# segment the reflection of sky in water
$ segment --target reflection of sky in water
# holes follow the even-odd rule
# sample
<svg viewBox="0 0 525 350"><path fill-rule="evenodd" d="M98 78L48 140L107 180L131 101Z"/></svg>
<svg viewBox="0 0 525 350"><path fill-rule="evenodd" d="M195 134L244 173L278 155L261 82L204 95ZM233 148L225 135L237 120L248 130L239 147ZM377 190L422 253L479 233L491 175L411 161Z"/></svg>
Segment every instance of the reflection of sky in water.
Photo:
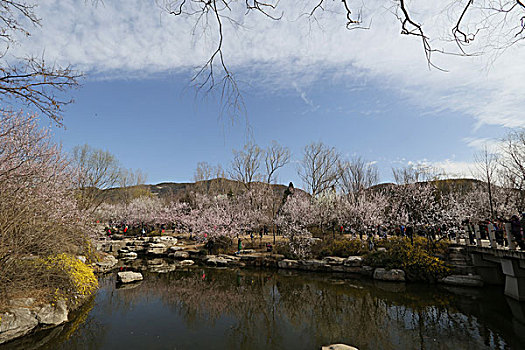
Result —
<svg viewBox="0 0 525 350"><path fill-rule="evenodd" d="M366 349L525 349L523 335L524 323L512 316L508 301L497 288L478 290L455 289L456 295L440 286L378 283L370 280L335 280L333 275L294 273L252 270L205 270L206 278L202 279L202 269L190 269L167 274L146 274L143 283L116 290L114 274L101 278L101 289L92 308L80 313L83 320L63 328L62 334L73 333L67 340L55 334L48 337L56 340L43 339L43 334L27 339L19 349L30 349L32 345L47 343L43 348L52 349L250 349L319 349L321 345L342 342ZM15 342L9 348L18 348Z"/></svg>

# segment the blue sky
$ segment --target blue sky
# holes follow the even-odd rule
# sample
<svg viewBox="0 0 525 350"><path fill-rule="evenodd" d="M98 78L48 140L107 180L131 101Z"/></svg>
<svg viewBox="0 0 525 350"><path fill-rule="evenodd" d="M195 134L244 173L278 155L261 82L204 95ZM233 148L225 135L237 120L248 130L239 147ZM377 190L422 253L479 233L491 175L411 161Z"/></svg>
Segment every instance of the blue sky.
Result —
<svg viewBox="0 0 525 350"><path fill-rule="evenodd" d="M301 184L295 171L304 146L312 141L322 141L349 157L359 155L378 164L382 181L391 181L390 168L420 162L443 169L452 176L469 176L473 154L486 142L492 143L510 128L525 126L523 84L525 53L520 45L479 56L466 57L435 55L435 63L449 72L429 69L419 40L400 35L399 23L383 0L370 0L363 9L363 21L374 23L370 30L347 31L340 3L328 2L315 23L301 15L317 1L278 4L285 15L281 21L273 21L253 13L246 15L243 2L234 3L231 14L243 27L224 23L225 40L223 48L227 64L237 77L245 102L247 121L240 117L233 122L226 116L221 119L219 104L211 98L194 97L194 90L188 86L192 75L210 56L218 40L212 18L209 27L199 27L193 32L194 19L170 16L150 0L105 1L99 6L80 0L52 0L40 3L36 13L42 18L42 27L34 29L32 37L20 39L20 45L11 50L13 57L45 53L46 61L71 66L86 74L82 87L71 93L77 102L68 106L64 115L65 129L56 129L56 138L67 150L84 143L110 151L128 168L139 168L148 174L148 183L167 181L191 181L197 162L204 161L228 168L233 149L241 149L248 138L263 147L275 140L291 149L294 161L279 174L279 182ZM411 6L437 47L448 47L449 22L460 8L450 7L448 20L437 3L417 0ZM481 32L469 50L474 51L494 38Z"/></svg>
<svg viewBox="0 0 525 350"><path fill-rule="evenodd" d="M228 167L232 157L232 149L241 149L248 138L263 147L275 140L291 149L294 161L283 170L279 177L280 182L299 181L296 172L297 162L301 159L303 146L313 141L321 141L336 148L345 156L359 155L370 161L377 162L383 182L391 180L390 169L411 162L470 161L474 150L466 145L464 139L470 137L491 136L491 127L475 128L475 119L449 111L432 112L413 105L394 91L382 89L375 83L370 82L357 89L346 89L340 84L320 81L299 93L295 87L267 92L262 85L244 89L246 116L233 121L226 116L220 117L218 101L194 96L194 90L188 87L188 75L180 74L152 79L130 80L86 81L80 89L74 92L75 103L67 107L64 128L55 129L55 136L67 151L79 144L87 144L110 151L128 168L139 168L148 173L148 183L167 181L191 181L197 162L203 161Z"/></svg>

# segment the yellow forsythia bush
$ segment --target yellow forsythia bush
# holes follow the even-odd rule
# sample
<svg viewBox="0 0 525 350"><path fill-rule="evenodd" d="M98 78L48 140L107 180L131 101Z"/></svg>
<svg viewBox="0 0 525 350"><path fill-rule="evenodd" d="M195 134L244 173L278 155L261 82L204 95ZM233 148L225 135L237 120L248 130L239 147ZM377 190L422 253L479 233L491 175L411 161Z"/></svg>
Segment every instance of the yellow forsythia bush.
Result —
<svg viewBox="0 0 525 350"><path fill-rule="evenodd" d="M56 272L64 275L68 283L68 290L62 290L61 292L69 296L70 298L76 296L87 296L95 292L98 287L98 281L91 268L87 265L75 257L64 253L56 255L38 259L38 264L40 265L50 272Z"/></svg>
<svg viewBox="0 0 525 350"><path fill-rule="evenodd" d="M382 243L388 251L373 252L365 257L365 264L375 267L385 267L388 269L396 268L403 269L406 273L409 280L429 281L433 282L445 276L450 273L450 269L443 260L436 256L445 253L448 244L444 242L437 245L433 242L421 237L414 238L414 244L407 238L393 237Z"/></svg>

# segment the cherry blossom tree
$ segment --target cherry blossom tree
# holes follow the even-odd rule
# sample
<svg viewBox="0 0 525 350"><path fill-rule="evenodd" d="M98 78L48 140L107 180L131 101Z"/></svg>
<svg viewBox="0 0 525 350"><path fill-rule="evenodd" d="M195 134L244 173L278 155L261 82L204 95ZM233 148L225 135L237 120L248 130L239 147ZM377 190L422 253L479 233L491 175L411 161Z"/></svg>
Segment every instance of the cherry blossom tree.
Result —
<svg viewBox="0 0 525 350"><path fill-rule="evenodd" d="M300 257L308 256L310 249L312 236L308 228L315 224L315 212L312 205L312 201L306 196L295 194L290 196L289 196L286 202L281 209L278 216L277 215L276 223L285 237L289 239L290 246L294 254Z"/></svg>
<svg viewBox="0 0 525 350"><path fill-rule="evenodd" d="M0 116L0 271L0 294L5 294L10 289L23 288L24 284L34 282L35 275L20 265L20 261L30 255L45 256L61 253L83 254L90 236L94 232L91 216L77 207L73 183L77 170L71 167L67 157L56 144L51 141L49 131L40 129L35 115L3 113Z"/></svg>

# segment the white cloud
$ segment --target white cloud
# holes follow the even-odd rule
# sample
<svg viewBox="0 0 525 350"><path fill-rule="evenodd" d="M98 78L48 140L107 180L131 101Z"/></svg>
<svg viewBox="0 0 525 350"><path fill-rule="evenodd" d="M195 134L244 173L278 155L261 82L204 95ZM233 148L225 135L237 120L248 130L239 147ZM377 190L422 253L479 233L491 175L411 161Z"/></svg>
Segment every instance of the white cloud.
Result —
<svg viewBox="0 0 525 350"><path fill-rule="evenodd" d="M489 152L492 153L497 154L502 152L502 148L503 150L506 142L501 139L491 138L477 138L469 137L462 140L470 147L474 148L477 152L482 151L486 147Z"/></svg>
<svg viewBox="0 0 525 350"><path fill-rule="evenodd" d="M415 105L435 111L445 110L468 115L476 119L479 125L490 124L510 127L525 126L523 83L525 51L517 45L505 51L493 62L493 56L465 57L434 55L436 63L450 72L446 73L433 69L428 69L420 42L417 38L400 35L400 24L390 12L392 3L378 0L367 2L363 11L365 24L372 20L371 30L345 30L345 18L339 2L327 2L328 9L317 18L322 29L301 14L315 5L316 1L294 2L278 4L286 15L281 21L273 21L257 13L245 14L240 1L231 16L243 25L242 30L225 23L226 38L224 52L230 67L252 83L264 84L265 88L289 88L294 81L301 97L307 104L314 105L304 92L304 86L321 80L345 83L350 86L372 80L387 89L395 91ZM42 29L20 47L20 54L27 52L28 48L36 54L45 51L47 59L61 63L70 63L97 78L141 77L170 72L189 71L202 64L209 58L217 38L213 30L203 32L199 26L193 33L194 18L174 17L162 12L154 3L141 0L107 1L101 6L94 6L83 0L51 0L39 3L38 15L43 18ZM432 37L443 36L453 17L445 15L438 6L443 3L418 0L410 4L412 11L425 26ZM481 44L471 50L483 49L483 43L499 42L499 37L479 38ZM458 4L454 3L447 10L449 14L458 12ZM438 48L450 45L445 42L432 42Z"/></svg>
<svg viewBox="0 0 525 350"><path fill-rule="evenodd" d="M415 161L407 161L406 159L390 162L393 163L402 164L402 166L408 166L421 167L430 170L431 174L436 175L442 178L472 178L475 171L475 163L470 161L457 161L453 157L442 160L434 161L423 159Z"/></svg>
<svg viewBox="0 0 525 350"><path fill-rule="evenodd" d="M443 161L429 163L436 169L442 170L443 175L447 178L473 178L473 171L475 171L475 163L471 162L457 161L447 159Z"/></svg>

